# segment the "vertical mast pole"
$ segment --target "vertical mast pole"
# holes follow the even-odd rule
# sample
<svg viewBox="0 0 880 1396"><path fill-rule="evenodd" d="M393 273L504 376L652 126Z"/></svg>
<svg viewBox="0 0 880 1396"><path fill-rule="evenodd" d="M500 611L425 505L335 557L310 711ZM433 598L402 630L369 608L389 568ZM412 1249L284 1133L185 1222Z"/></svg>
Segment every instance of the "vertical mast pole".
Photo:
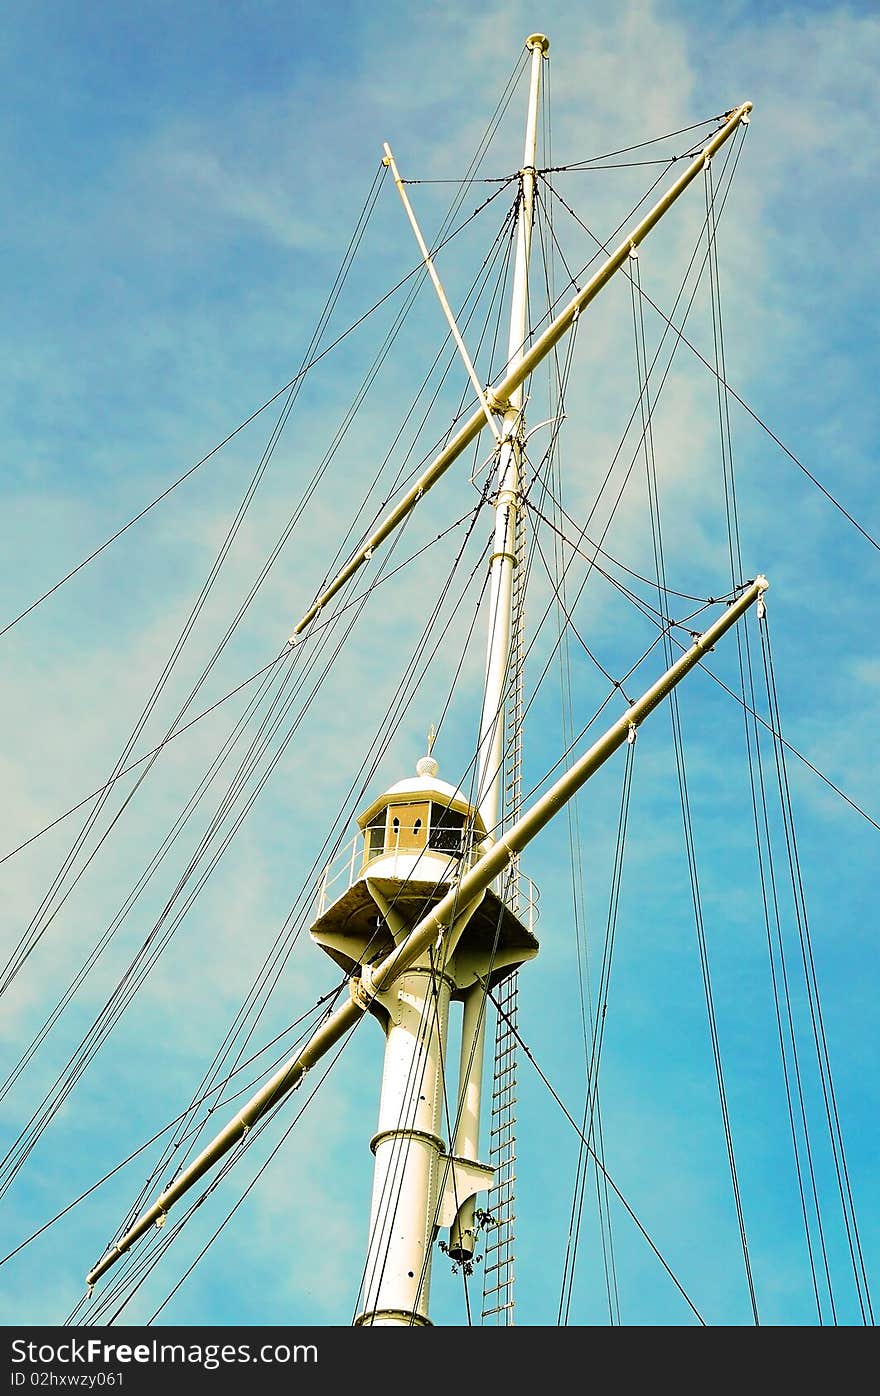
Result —
<svg viewBox="0 0 880 1396"><path fill-rule="evenodd" d="M524 395L522 383L513 390L508 401L496 407L504 413L496 474L495 523L490 574L489 631L487 650L486 679L480 727L479 811L491 839L495 837L501 816L505 726L505 701L511 642L513 579L517 520L520 506L521 465L524 442ZM534 203L538 105L542 62L549 49L549 41L543 34L533 34L525 42L531 53L530 87L523 160L508 345L507 375L523 360L528 324L528 277Z"/></svg>

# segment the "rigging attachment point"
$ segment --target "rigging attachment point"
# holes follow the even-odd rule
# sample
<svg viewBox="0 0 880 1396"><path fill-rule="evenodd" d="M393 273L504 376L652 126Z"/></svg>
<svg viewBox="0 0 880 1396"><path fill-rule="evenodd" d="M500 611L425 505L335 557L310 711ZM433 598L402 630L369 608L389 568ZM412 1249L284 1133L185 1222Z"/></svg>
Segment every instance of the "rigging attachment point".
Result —
<svg viewBox="0 0 880 1396"><path fill-rule="evenodd" d="M377 993L373 981L373 973L370 966L363 965L360 976L353 976L349 981L349 990L352 1001L364 1012L368 1010Z"/></svg>
<svg viewBox="0 0 880 1396"><path fill-rule="evenodd" d="M533 33L527 37L525 44L526 48L530 50L540 48L545 57L549 51L550 43L548 37L541 33Z"/></svg>

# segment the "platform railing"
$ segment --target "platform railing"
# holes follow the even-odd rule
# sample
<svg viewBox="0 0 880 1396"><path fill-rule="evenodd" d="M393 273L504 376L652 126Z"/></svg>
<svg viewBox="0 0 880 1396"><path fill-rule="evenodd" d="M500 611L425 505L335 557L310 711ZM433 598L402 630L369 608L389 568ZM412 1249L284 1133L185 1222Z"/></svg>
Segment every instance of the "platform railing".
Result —
<svg viewBox="0 0 880 1396"><path fill-rule="evenodd" d="M406 858L406 869L401 869L402 875L418 877L418 868L412 869L411 859L420 853L442 856L445 851L428 847L421 849L406 846L400 847L400 830L396 843L377 852L371 860L364 861L364 834L359 832L344 844L328 862L316 880L314 914L316 920L362 876L368 873L370 865L379 858ZM523 873L519 873L517 879L519 898L518 917L533 934L540 915L539 905L540 892L535 883ZM450 879L458 869L471 867L480 855L478 847L472 847L450 859ZM389 874L395 875L393 862Z"/></svg>

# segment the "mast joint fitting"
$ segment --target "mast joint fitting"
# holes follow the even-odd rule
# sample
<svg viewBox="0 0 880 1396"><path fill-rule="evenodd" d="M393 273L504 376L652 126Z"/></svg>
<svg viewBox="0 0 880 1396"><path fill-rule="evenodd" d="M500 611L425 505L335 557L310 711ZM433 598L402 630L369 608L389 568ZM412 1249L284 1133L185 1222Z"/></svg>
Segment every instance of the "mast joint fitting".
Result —
<svg viewBox="0 0 880 1396"><path fill-rule="evenodd" d="M349 978L349 990L352 1001L364 1012L368 1011L378 992L375 986L373 971L369 965L363 965L360 976Z"/></svg>
<svg viewBox="0 0 880 1396"><path fill-rule="evenodd" d="M515 567L517 564L517 558L513 553L506 551L499 551L492 553L489 559L489 568L491 569L494 564L498 559L508 561Z"/></svg>

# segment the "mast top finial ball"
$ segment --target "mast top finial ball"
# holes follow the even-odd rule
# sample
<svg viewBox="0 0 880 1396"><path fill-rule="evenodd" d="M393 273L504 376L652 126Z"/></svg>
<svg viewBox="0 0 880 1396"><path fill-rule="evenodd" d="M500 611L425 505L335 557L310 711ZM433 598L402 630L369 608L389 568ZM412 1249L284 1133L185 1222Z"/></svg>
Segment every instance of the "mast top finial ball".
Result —
<svg viewBox="0 0 880 1396"><path fill-rule="evenodd" d="M439 770L439 763L430 755L426 755L419 759L416 765L416 772L419 777L435 778Z"/></svg>
<svg viewBox="0 0 880 1396"><path fill-rule="evenodd" d="M536 48L540 48L545 57L548 54L550 45L549 38L543 34L539 33L535 33L528 36L526 40L526 48L532 50Z"/></svg>

